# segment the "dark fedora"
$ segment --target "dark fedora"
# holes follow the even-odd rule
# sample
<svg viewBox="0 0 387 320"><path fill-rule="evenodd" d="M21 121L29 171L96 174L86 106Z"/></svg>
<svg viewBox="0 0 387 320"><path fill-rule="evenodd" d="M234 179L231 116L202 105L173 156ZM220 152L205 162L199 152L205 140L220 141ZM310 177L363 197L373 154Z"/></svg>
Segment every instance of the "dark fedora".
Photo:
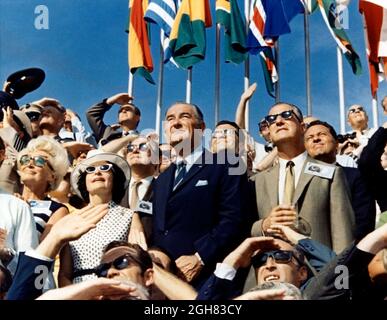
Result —
<svg viewBox="0 0 387 320"><path fill-rule="evenodd" d="M6 81L10 83L8 85L5 90L16 99L20 99L26 94L35 90L40 87L43 82L45 78L45 73L42 69L36 68L27 68L29 69L24 69L16 72L12 74L8 77Z"/></svg>

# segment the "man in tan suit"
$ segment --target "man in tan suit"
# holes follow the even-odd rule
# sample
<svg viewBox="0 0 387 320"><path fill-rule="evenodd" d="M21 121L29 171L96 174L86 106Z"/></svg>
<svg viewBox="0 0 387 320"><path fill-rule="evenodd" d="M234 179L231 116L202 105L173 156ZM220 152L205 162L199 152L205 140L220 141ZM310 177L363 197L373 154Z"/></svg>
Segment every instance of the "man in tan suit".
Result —
<svg viewBox="0 0 387 320"><path fill-rule="evenodd" d="M354 216L344 175L341 168L315 160L308 156L305 150L303 138L305 130L301 111L294 105L286 103L278 103L272 107L266 119L268 123L272 140L278 149L279 163L273 167L254 176L256 191L257 206L259 219L252 226L252 236L260 236L272 232L270 227L275 224L279 224L298 227L299 232L306 234L310 233L312 239L319 241L339 253L354 239Z"/></svg>

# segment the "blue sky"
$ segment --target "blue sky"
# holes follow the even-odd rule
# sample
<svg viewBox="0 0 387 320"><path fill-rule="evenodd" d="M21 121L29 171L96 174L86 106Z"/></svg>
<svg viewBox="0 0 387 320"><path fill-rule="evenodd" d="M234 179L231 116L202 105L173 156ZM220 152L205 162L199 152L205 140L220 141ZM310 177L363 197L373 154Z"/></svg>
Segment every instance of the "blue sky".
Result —
<svg viewBox="0 0 387 320"><path fill-rule="evenodd" d="M21 69L31 67L40 67L46 71L46 80L39 89L19 100L19 105L47 96L59 99L65 106L78 112L86 124L84 113L89 106L116 93L128 91L127 35L124 31L127 23L128 0L0 0L0 80L4 81L9 74ZM336 51L335 43L328 31L319 12L310 16L312 85L313 114L318 117L331 123L339 130L339 108ZM306 114L303 18L301 14L291 22L292 33L281 37L281 58L280 62L281 84L281 100L298 104ZM368 66L366 62L364 36L361 17L357 9L358 1L352 0L349 15L349 28L347 32L363 63L363 75L354 76L348 64L344 59L345 92L346 106L355 103L363 104L371 116L371 96L369 86ZM207 53L205 61L195 66L193 72L193 96L192 101L200 106L204 112L207 126L212 129L214 125L214 100L215 28L207 29ZM221 63L221 108L220 119L234 119L235 109L243 89L244 66ZM251 60L251 82L258 82L258 88L250 103L250 130L258 140L257 123L267 112L273 100L266 92L259 60L252 55ZM155 110L157 87L149 84L141 78L136 78L134 85L135 103L141 108L142 114L140 129L155 128ZM165 67L163 113L167 107L175 101L185 99L185 86L186 72L168 63ZM34 26L36 15L34 11L37 5L45 5L49 10L49 30L36 30ZM158 77L159 35L158 29L155 25L152 29L152 50L155 68L153 76L156 81ZM106 116L106 123L115 123L117 111L114 107ZM380 84L379 97L387 95L387 84ZM387 121L379 106L379 122ZM244 1L239 0L242 11Z"/></svg>

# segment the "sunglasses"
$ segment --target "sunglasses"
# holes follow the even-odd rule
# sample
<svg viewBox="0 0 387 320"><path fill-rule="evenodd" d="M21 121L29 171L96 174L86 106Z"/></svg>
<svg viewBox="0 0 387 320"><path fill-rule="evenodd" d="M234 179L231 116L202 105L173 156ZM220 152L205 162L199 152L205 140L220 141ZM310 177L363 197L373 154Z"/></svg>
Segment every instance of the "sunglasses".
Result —
<svg viewBox="0 0 387 320"><path fill-rule="evenodd" d="M27 117L31 120L29 121L35 121L39 120L39 119L41 115L42 114L38 112L34 112L30 111L32 112L26 112Z"/></svg>
<svg viewBox="0 0 387 320"><path fill-rule="evenodd" d="M107 277L108 272L111 267L113 267L117 270L122 270L126 268L131 264L133 264L133 258L132 258L128 255L124 255L117 258L111 262L101 264L97 267L95 272L98 277Z"/></svg>
<svg viewBox="0 0 387 320"><path fill-rule="evenodd" d="M104 165L94 166L90 166L86 167L85 172L89 174L95 173L98 169L99 172L107 172L111 170L113 166L113 164L102 164Z"/></svg>
<svg viewBox="0 0 387 320"><path fill-rule="evenodd" d="M48 168L49 167L52 171L53 169L48 160L42 156L36 156L32 157L28 155L23 155L20 159L19 161L22 166L28 165L31 161L32 159L35 166L42 168L47 164Z"/></svg>
<svg viewBox="0 0 387 320"><path fill-rule="evenodd" d="M266 120L264 120L260 122L259 121L258 126L260 131L262 131L267 128L268 128L268 122L267 124Z"/></svg>
<svg viewBox="0 0 387 320"><path fill-rule="evenodd" d="M351 139L353 140L354 139L357 137L356 132L353 132L353 133L341 135L340 133L337 137L337 139L339 143L344 143L346 140Z"/></svg>
<svg viewBox="0 0 387 320"><path fill-rule="evenodd" d="M288 111L284 111L278 114L271 115L267 115L265 118L266 122L267 122L268 126L272 125L276 120L278 116L282 116L280 117L285 120L290 120L293 116L300 122L301 122L300 118L297 115L293 110L286 110Z"/></svg>
<svg viewBox="0 0 387 320"><path fill-rule="evenodd" d="M252 259L253 266L256 268L266 264L268 258L270 257L277 263L282 264L286 264L291 262L293 256L297 261L297 262L301 264L299 258L295 255L294 251L278 250L273 250L275 251L270 251L259 254Z"/></svg>
<svg viewBox="0 0 387 320"><path fill-rule="evenodd" d="M215 130L212 135L213 137L218 138L226 136L231 136L236 134L236 130L232 129L218 129L220 130Z"/></svg>
<svg viewBox="0 0 387 320"><path fill-rule="evenodd" d="M149 148L148 144L144 142L145 143L140 143L139 145L129 144L128 143L127 150L130 153L134 151L135 149L139 149L137 150L144 152L149 150Z"/></svg>
<svg viewBox="0 0 387 320"><path fill-rule="evenodd" d="M362 107L359 107L350 109L349 110L348 112L350 113L354 113L358 111L362 112L363 110L364 112L364 108Z"/></svg>

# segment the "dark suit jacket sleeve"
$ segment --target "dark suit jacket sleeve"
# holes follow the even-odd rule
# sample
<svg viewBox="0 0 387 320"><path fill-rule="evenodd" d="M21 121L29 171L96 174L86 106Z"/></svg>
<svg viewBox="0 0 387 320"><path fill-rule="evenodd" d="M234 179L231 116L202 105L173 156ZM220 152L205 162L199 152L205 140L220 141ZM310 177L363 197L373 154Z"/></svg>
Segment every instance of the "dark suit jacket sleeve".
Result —
<svg viewBox="0 0 387 320"><path fill-rule="evenodd" d="M309 239L303 239L298 242L297 247L302 250L309 263L315 270L315 271L319 272L329 263L336 257L336 253L326 246L316 241Z"/></svg>
<svg viewBox="0 0 387 320"><path fill-rule="evenodd" d="M232 298L233 281L225 279L218 278L215 274L212 274L200 289L196 298L196 300L223 300Z"/></svg>
<svg viewBox="0 0 387 320"><path fill-rule="evenodd" d="M28 256L23 253L20 253L17 268L13 280L13 282L7 294L6 299L9 300L31 300L35 299L41 295L43 288L39 288L35 285L35 281L38 281L38 283L46 283L37 278L42 276L41 269L35 269L41 266L46 267L48 271L51 270L54 261L46 261L31 257Z"/></svg>
<svg viewBox="0 0 387 320"><path fill-rule="evenodd" d="M369 272L367 268L374 255L360 250L353 243L339 255L320 272L317 276L313 278L303 292L306 298L310 300L318 300L349 299L354 294L354 290L359 289L364 285L359 286L360 279L365 277L363 276Z"/></svg>
<svg viewBox="0 0 387 320"><path fill-rule="evenodd" d="M199 239L195 241L194 245L201 258L205 264L219 262L218 259L233 250L233 246L239 242L243 233L243 222L246 222L247 213L243 209L247 204L246 196L248 188L246 175L229 175L229 167L225 165L221 178L218 185L219 191L219 202L217 218L218 222L211 231Z"/></svg>
<svg viewBox="0 0 387 320"><path fill-rule="evenodd" d="M112 106L107 104L106 101L108 99L104 99L103 101L94 105L87 110L86 113L87 120L91 129L96 137L98 143L101 140L105 134L105 130L110 130L110 127L105 124L103 120L103 118L105 114Z"/></svg>

